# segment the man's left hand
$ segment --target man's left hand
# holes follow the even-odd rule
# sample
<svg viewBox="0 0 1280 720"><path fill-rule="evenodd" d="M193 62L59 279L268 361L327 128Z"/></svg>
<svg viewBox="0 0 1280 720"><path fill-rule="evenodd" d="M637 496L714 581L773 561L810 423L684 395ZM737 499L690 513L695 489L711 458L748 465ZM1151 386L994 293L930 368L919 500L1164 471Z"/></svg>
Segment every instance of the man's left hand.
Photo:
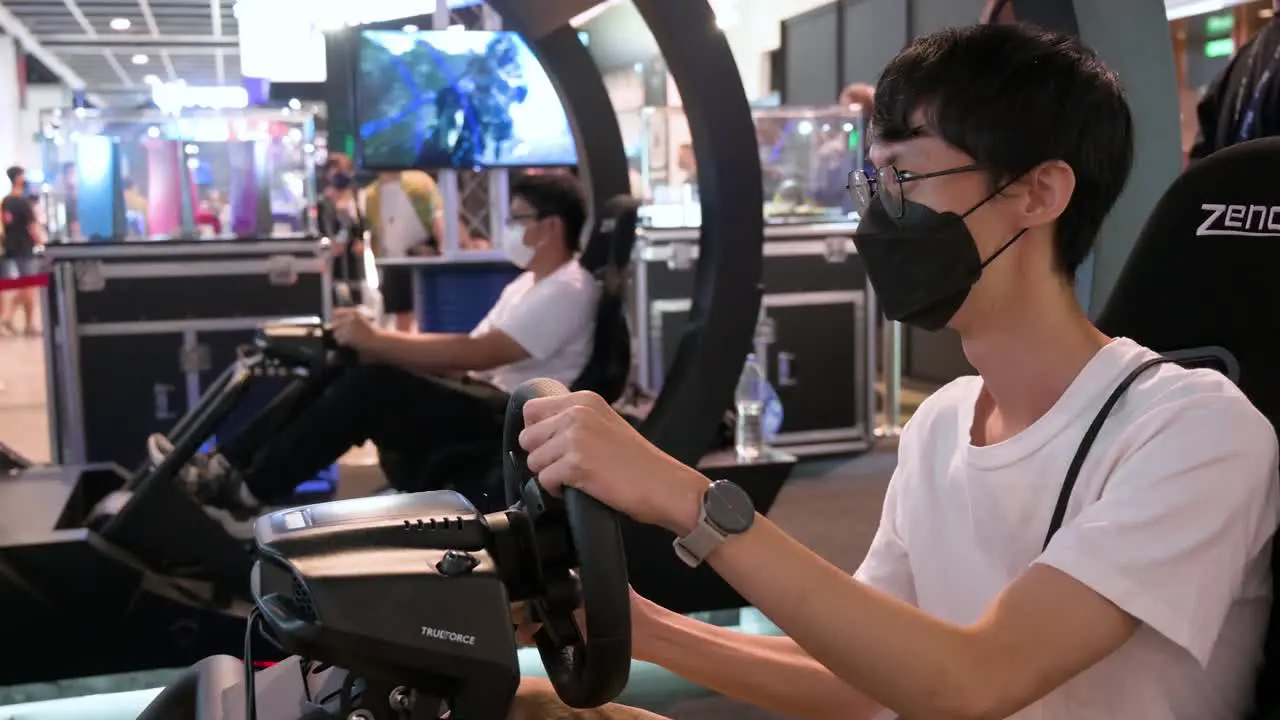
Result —
<svg viewBox="0 0 1280 720"><path fill-rule="evenodd" d="M662 526L680 535L688 534L698 520L702 496L710 481L695 470L680 463L647 441L599 396L589 392L577 392L562 396L531 400L524 407L526 429L521 433L520 443L529 453L528 465L543 487L557 495L563 487L574 487L641 522Z"/></svg>
<svg viewBox="0 0 1280 720"><path fill-rule="evenodd" d="M335 309L332 324L332 330L334 338L340 345L353 349L362 354L367 353L378 339L379 332L359 308L346 307Z"/></svg>

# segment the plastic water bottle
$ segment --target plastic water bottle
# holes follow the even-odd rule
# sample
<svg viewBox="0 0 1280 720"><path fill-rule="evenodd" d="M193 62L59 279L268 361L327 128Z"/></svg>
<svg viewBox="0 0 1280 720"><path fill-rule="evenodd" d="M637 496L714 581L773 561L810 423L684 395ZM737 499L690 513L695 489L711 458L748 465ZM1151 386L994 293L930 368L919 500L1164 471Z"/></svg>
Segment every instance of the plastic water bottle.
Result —
<svg viewBox="0 0 1280 720"><path fill-rule="evenodd" d="M766 379L764 383L765 399L762 420L763 437L766 444L772 444L775 440L782 427L784 417L782 403L774 387Z"/></svg>
<svg viewBox="0 0 1280 720"><path fill-rule="evenodd" d="M767 379L755 354L751 353L747 357L735 391L735 405L737 416L735 432L735 451L739 461L749 462L757 460L764 454L765 444L765 434L763 424L766 404L770 393Z"/></svg>

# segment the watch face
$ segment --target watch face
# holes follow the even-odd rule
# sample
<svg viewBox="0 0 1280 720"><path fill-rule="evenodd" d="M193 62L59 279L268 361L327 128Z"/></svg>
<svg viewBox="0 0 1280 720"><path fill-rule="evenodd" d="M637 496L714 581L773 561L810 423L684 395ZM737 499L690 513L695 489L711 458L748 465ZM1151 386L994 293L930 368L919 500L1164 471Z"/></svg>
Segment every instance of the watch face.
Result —
<svg viewBox="0 0 1280 720"><path fill-rule="evenodd" d="M747 493L735 484L725 481L717 481L711 485L706 494L704 502L707 518L725 533L732 534L739 534L749 529L753 523L755 515L754 505Z"/></svg>

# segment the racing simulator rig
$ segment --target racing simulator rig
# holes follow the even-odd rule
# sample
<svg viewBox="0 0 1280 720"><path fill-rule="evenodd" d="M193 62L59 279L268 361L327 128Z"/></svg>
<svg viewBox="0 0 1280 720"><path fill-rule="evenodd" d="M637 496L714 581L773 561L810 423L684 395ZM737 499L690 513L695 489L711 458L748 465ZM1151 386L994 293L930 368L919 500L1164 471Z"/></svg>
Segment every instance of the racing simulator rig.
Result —
<svg viewBox="0 0 1280 720"><path fill-rule="evenodd" d="M630 602L622 535L617 513L584 494L568 488L561 500L543 493L518 442L527 400L569 392L552 380L531 380L516 390L507 407L501 457L504 487L512 506L483 516L463 496L448 490L345 500L281 511L259 518L255 531L259 559L253 570L254 611L247 629L244 658L211 658L192 668L187 675L158 696L139 719L256 720L259 716L276 720L504 720L521 680L510 606L523 602L541 628L534 637L553 686L566 705L579 708L597 707L615 698L626 686L631 661ZM255 674L249 640L259 630L296 657ZM584 628L573 616L580 605L584 608Z"/></svg>
<svg viewBox="0 0 1280 720"><path fill-rule="evenodd" d="M24 508L21 517L0 527L0 600L20 622L0 625L0 639L9 647L43 648L48 651L0 660L0 683L11 684L188 664L212 654L237 653L250 606L250 552L178 486L177 476L184 462L199 448L245 378L233 376L219 386L213 406L203 402L169 435L178 448L153 471L130 476L115 466L32 470L0 483L0 506ZM702 177L703 226L689 322L659 395L640 428L646 437L682 462L696 465L712 445L753 335L760 298L763 218L738 208L761 205L762 184L751 115L732 55L706 0L634 0L651 31L683 96ZM505 26L521 34L555 82L578 143L579 172L588 188L592 217L603 219L607 200L629 192L625 146L602 76L569 20L594 2L490 0ZM707 569L690 570L669 553L669 538L643 535L649 530L624 521L634 585L653 600L683 611L741 606L741 599ZM319 356L340 363L319 327L295 336L266 329L263 336L311 348L301 354L282 354L277 362L260 361L259 372L285 363L306 382ZM740 482L763 512L768 509L795 461L707 470L723 477L746 471L761 477ZM332 38L335 58L346 44L354 52L355 33L338 31ZM266 660L282 653L264 640L252 648L254 657ZM604 247L591 240L583 253L584 264L592 261ZM275 414L267 410L258 418L268 428ZM352 89L335 81L334 93ZM73 654L49 648L77 647Z"/></svg>
<svg viewBox="0 0 1280 720"><path fill-rule="evenodd" d="M288 379L279 396L242 431L267 434L288 418L287 409L300 398L319 389L351 356L337 347L319 320L306 319L268 324L169 434L175 448L163 462L130 475L115 465L31 468L0 483L0 506L23 509L0 526L0 601L20 622L0 624L0 642L7 647L76 647L78 652L69 655L48 650L20 658L11 655L0 661L0 681L12 683L188 664L198 658L238 647L238 636L248 610L251 555L246 540L234 538L223 524L212 518L180 484L177 473L217 430L259 377Z"/></svg>

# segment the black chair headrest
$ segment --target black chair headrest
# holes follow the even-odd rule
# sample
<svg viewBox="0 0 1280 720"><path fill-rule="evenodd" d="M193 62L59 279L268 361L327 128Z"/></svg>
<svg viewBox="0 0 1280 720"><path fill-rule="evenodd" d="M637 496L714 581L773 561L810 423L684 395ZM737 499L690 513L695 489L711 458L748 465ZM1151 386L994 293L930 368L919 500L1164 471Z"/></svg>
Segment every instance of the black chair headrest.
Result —
<svg viewBox="0 0 1280 720"><path fill-rule="evenodd" d="M1280 250L1280 181L1275 180L1280 163L1280 138L1267 138L1229 147L1193 165L1171 185L1150 216L1097 322L1101 329L1112 336L1127 336L1159 352L1217 345L1227 349L1239 363L1241 388L1274 425L1280 421Z"/></svg>
<svg viewBox="0 0 1280 720"><path fill-rule="evenodd" d="M597 219L589 243L581 255L580 263L591 272L596 273L605 268L624 272L628 267L634 246L640 201L628 195L616 195L605 202Z"/></svg>

